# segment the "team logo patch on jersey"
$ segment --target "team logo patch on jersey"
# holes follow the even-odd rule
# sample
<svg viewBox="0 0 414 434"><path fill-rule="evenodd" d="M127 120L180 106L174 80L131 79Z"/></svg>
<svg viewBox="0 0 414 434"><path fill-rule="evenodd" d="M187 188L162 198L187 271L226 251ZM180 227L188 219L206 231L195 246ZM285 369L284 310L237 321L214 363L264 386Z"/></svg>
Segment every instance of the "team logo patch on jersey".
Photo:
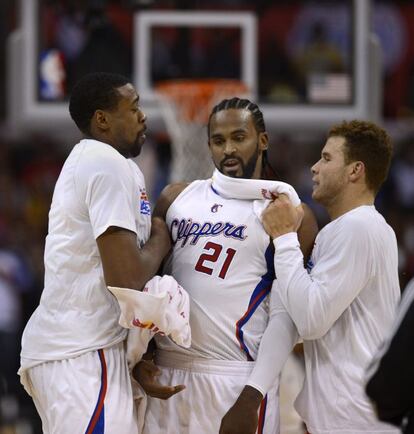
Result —
<svg viewBox="0 0 414 434"><path fill-rule="evenodd" d="M145 189L141 189L140 204L140 213L144 215L150 215L151 213L151 208L149 200Z"/></svg>
<svg viewBox="0 0 414 434"><path fill-rule="evenodd" d="M218 212L219 208L222 207L223 207L223 205L215 203L211 208L211 212L214 213Z"/></svg>

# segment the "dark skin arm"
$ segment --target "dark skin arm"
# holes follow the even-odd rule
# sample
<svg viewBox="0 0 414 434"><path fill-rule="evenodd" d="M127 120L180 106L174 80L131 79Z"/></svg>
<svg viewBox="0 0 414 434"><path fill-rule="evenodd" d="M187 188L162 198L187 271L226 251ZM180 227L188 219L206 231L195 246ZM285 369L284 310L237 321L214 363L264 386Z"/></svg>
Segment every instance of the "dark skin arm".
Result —
<svg viewBox="0 0 414 434"><path fill-rule="evenodd" d="M152 360L142 359L135 367L133 370L133 376L138 382L147 394L152 397L165 400L185 389L185 385L170 386L159 383L158 378L161 374L161 370L155 364Z"/></svg>
<svg viewBox="0 0 414 434"><path fill-rule="evenodd" d="M143 358L133 369L133 375L147 394L148 395L160 399L167 399L186 388L184 385L169 386L159 383L158 378L162 371L154 364L153 359L154 353L156 349L155 341L151 340L146 353ZM157 218L164 220L169 207L175 199L188 184L182 183L177 184L172 184L165 187L160 196L155 207L153 215Z"/></svg>
<svg viewBox="0 0 414 434"><path fill-rule="evenodd" d="M166 214L169 208L172 203L177 197L189 184L187 183L175 183L166 186L161 193L158 199L154 210L153 215L161 218L165 220Z"/></svg>
<svg viewBox="0 0 414 434"><path fill-rule="evenodd" d="M246 384L235 403L225 415L221 422L219 434L255 434L258 424L258 410L263 399L263 395L256 389Z"/></svg>
<svg viewBox="0 0 414 434"><path fill-rule="evenodd" d="M110 227L97 239L97 243L103 267L105 281L108 286L111 286L142 290L144 286L156 273L159 268L162 261L170 249L170 239L165 222L159 218L153 218L152 223L151 235L148 241L140 250L137 245L137 236L134 232L118 227Z"/></svg>
<svg viewBox="0 0 414 434"><path fill-rule="evenodd" d="M225 415L222 420L219 433L222 434L255 434L258 423L258 411L261 403L264 397L261 392L251 386L246 385L239 396L235 403ZM304 258L304 263L306 264L310 256L318 230L317 222L313 213L307 205L302 204L303 212L303 217L298 231L298 237Z"/></svg>
<svg viewBox="0 0 414 434"><path fill-rule="evenodd" d="M160 384L157 379L161 374L161 371L155 364L153 360L155 350L156 350L155 340L153 339L149 342L147 351L143 356L141 360L134 368L132 372L133 377L134 377L149 396L164 400L185 389L184 385L169 386Z"/></svg>
<svg viewBox="0 0 414 434"><path fill-rule="evenodd" d="M304 260L305 266L309 259L312 252L313 247L315 239L319 229L315 216L313 212L308 205L302 204L304 214L302 222L297 232L301 250L304 256Z"/></svg>

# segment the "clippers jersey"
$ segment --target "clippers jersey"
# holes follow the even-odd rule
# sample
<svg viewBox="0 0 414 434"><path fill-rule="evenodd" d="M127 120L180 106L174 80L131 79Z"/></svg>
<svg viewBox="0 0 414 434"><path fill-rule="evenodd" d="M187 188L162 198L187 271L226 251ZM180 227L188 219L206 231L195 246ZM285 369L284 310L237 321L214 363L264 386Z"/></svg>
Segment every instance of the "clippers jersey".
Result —
<svg viewBox="0 0 414 434"><path fill-rule="evenodd" d="M165 218L173 240L173 251L167 262L165 272L172 275L186 290L190 296L190 323L192 334L192 346L188 349L182 348L173 343L169 338L156 336L158 347L164 350L187 354L197 358L209 358L221 360L255 360L259 344L268 321L268 297L274 277L273 260L273 247L253 209L254 200L226 199L217 194L212 188L210 179L193 182L181 192L169 208Z"/></svg>

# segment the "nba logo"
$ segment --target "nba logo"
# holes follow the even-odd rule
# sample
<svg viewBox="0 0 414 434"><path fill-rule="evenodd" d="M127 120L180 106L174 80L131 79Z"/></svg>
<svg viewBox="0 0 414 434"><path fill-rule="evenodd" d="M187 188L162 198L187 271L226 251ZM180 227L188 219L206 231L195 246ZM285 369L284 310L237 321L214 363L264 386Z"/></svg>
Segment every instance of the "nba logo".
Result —
<svg viewBox="0 0 414 434"><path fill-rule="evenodd" d="M45 100L57 101L58 100L63 100L65 96L65 81L66 75L64 66L63 57L59 50L53 49L42 51L40 58L39 78L40 82L40 97Z"/></svg>

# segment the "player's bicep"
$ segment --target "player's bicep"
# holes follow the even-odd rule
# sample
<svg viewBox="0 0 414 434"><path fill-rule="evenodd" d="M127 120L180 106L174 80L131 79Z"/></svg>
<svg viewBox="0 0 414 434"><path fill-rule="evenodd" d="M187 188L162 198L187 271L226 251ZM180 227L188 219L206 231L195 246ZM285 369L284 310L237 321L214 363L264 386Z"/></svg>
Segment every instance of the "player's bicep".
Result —
<svg viewBox="0 0 414 434"><path fill-rule="evenodd" d="M298 231L298 238L300 243L300 247L304 257L304 262L306 264L311 254L315 239L318 232L318 227L316 219L313 212L308 205L302 204L304 211L304 216L300 227Z"/></svg>
<svg viewBox="0 0 414 434"><path fill-rule="evenodd" d="M106 285L110 286L139 289L141 272L140 267L139 252L137 244L137 234L129 230L117 227L111 226L101 235L96 239L101 259Z"/></svg>

